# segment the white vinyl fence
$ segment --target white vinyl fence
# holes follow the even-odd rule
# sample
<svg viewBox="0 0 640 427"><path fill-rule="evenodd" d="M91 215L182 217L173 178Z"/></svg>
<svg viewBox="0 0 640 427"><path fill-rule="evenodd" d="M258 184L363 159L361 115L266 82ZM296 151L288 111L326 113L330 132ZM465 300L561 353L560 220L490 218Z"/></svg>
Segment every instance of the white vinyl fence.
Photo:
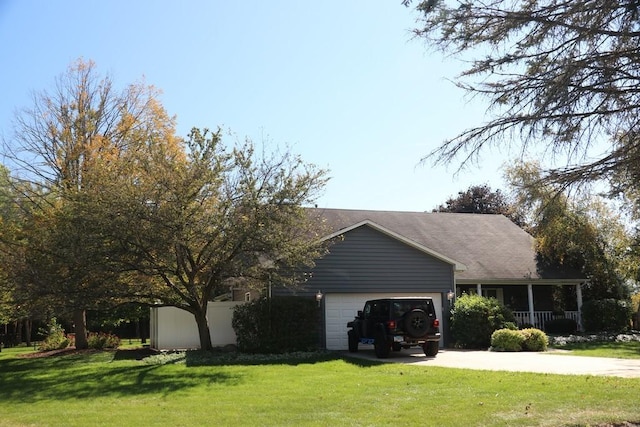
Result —
<svg viewBox="0 0 640 427"><path fill-rule="evenodd" d="M200 343L197 325L192 314L184 310L174 307L152 307L150 321L150 347L159 350L196 349L200 348ZM209 322L211 340L214 347L220 347L231 344L235 345L237 340L235 332L231 325L232 321L233 309L236 305L244 303L239 301L228 301L226 302L209 302L207 314Z"/></svg>
<svg viewBox="0 0 640 427"><path fill-rule="evenodd" d="M535 311L533 314L533 318L532 320L529 311L517 311L513 313L519 325L526 324L534 325L536 328L543 329L546 322L553 319L554 315L552 311ZM565 317L576 321L576 323L580 324L578 311L565 311L564 314Z"/></svg>

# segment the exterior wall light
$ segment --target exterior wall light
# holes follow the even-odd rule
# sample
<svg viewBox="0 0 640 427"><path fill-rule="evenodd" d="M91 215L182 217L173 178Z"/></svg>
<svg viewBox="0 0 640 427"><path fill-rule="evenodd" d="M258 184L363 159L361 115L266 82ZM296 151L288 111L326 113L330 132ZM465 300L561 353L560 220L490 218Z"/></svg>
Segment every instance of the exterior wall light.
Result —
<svg viewBox="0 0 640 427"><path fill-rule="evenodd" d="M319 289L315 296L318 306L319 307L320 307L323 296L324 296L320 290Z"/></svg>

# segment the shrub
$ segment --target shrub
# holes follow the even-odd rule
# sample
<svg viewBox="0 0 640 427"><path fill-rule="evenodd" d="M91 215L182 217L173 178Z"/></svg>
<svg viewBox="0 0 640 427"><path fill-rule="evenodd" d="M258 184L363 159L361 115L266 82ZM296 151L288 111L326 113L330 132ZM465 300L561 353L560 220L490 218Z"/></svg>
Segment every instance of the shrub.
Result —
<svg viewBox="0 0 640 427"><path fill-rule="evenodd" d="M549 341L547 335L541 330L533 328L528 328L521 330L501 329L494 332L491 337L491 346L493 350L500 351L546 351L548 346Z"/></svg>
<svg viewBox="0 0 640 427"><path fill-rule="evenodd" d="M575 320L567 318L559 318L546 321L544 327L546 332L552 334L574 334L577 330L577 323Z"/></svg>
<svg viewBox="0 0 640 427"><path fill-rule="evenodd" d="M625 300L607 299L593 300L584 302L582 309L583 320L585 330L590 332L613 331L623 331L629 328L632 314L630 302Z"/></svg>
<svg viewBox="0 0 640 427"><path fill-rule="evenodd" d="M534 328L529 328L518 331L523 339L522 347L524 351L531 351L535 352L546 351L549 343L549 340L546 334L542 331L538 329Z"/></svg>
<svg viewBox="0 0 640 427"><path fill-rule="evenodd" d="M39 331L45 338L39 348L41 351L45 351L63 349L69 346L71 341L65 334L63 327L58 323L56 318L52 318L44 330Z"/></svg>
<svg viewBox="0 0 640 427"><path fill-rule="evenodd" d="M87 339L89 348L94 349L118 348L120 344L120 339L116 335L100 332L102 333L90 333Z"/></svg>
<svg viewBox="0 0 640 427"><path fill-rule="evenodd" d="M276 297L272 298L264 298L234 307L232 325L236 333L238 350L249 353L267 353L276 354L317 349L319 342L319 310L314 299L307 299L296 297Z"/></svg>
<svg viewBox="0 0 640 427"><path fill-rule="evenodd" d="M452 311L451 329L456 345L463 348L486 348L490 346L492 333L496 330L504 328L511 323L515 326L515 318L510 310L502 305L497 299L465 294L458 298Z"/></svg>
<svg viewBox="0 0 640 427"><path fill-rule="evenodd" d="M524 338L520 332L520 331L509 329L500 329L495 331L494 331L491 337L491 346L493 350L500 351L521 351Z"/></svg>

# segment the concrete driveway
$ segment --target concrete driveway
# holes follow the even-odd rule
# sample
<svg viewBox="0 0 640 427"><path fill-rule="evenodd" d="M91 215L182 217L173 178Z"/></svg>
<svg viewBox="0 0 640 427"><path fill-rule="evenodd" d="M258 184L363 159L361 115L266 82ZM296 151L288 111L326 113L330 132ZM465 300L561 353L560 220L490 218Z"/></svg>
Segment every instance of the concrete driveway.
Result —
<svg viewBox="0 0 640 427"><path fill-rule="evenodd" d="M553 374L578 375L611 376L634 378L640 378L640 359L620 359L593 357L571 356L568 352L556 350L542 353L528 352L500 352L442 349L435 358L427 358L422 351L416 348L391 353L388 359L377 359L372 349L362 349L355 353L345 353L346 356L392 363L402 363L420 366L433 366L481 370L548 373Z"/></svg>

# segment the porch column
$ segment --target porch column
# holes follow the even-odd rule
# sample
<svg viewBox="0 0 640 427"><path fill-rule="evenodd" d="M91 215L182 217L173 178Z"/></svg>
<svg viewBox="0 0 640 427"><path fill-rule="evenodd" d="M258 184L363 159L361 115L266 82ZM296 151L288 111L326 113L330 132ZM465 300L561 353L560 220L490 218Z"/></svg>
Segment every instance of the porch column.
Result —
<svg viewBox="0 0 640 427"><path fill-rule="evenodd" d="M531 283L530 283L528 284L527 285L528 299L529 317L530 323L535 327L537 327L535 320L533 292L533 287Z"/></svg>
<svg viewBox="0 0 640 427"><path fill-rule="evenodd" d="M482 296L482 287L481 283L478 283L477 286L477 295Z"/></svg>
<svg viewBox="0 0 640 427"><path fill-rule="evenodd" d="M583 330L582 323L582 312L581 310L583 302L582 296L581 283L580 283L576 285L577 306L578 312L578 320L577 324L578 328L578 332Z"/></svg>

